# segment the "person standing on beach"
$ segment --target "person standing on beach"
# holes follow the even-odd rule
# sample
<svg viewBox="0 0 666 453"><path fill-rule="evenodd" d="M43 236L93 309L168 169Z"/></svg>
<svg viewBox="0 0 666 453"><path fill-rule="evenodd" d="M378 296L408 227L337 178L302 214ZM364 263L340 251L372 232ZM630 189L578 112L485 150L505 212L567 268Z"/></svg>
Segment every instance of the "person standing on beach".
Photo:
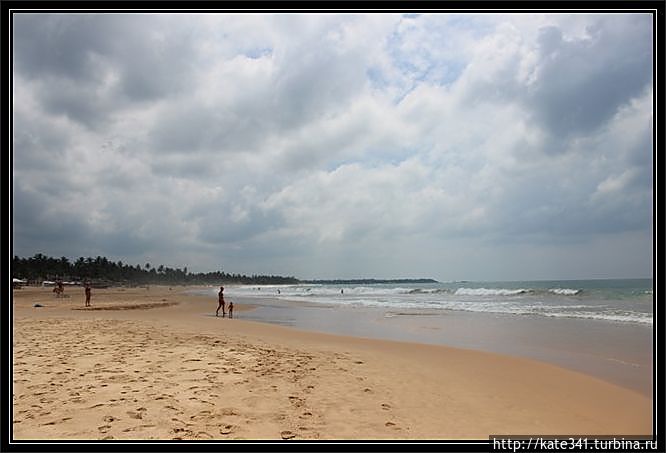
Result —
<svg viewBox="0 0 666 453"><path fill-rule="evenodd" d="M222 308L223 314L223 318L225 315L225 302L223 293L224 289L222 285L219 292L218 293L218 306L216 312L216 316L218 316L219 309Z"/></svg>
<svg viewBox="0 0 666 453"><path fill-rule="evenodd" d="M233 318L233 308L234 306L233 301L230 301L229 303L228 310L229 314L229 318Z"/></svg>
<svg viewBox="0 0 666 453"><path fill-rule="evenodd" d="M85 290L85 305L86 307L90 307L91 305L90 301L91 297L91 287L89 282L86 282L84 292Z"/></svg>
<svg viewBox="0 0 666 453"><path fill-rule="evenodd" d="M54 289L54 291L56 295L56 297L63 297L64 295L64 287L63 283L59 278L56 282Z"/></svg>

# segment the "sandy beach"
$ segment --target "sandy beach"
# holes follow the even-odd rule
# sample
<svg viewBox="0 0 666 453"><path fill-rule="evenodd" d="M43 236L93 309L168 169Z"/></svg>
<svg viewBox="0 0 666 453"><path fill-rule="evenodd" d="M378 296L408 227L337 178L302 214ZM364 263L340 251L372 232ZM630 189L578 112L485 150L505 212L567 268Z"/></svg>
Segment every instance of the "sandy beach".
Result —
<svg viewBox="0 0 666 453"><path fill-rule="evenodd" d="M64 298L55 298L50 288L24 288L13 292L13 439L129 439L242 440L485 439L494 434L592 434L650 435L652 431L652 401L644 394L591 376L534 360L467 349L309 332L243 319L253 308L245 303L236 305L235 319L215 317L216 299L187 293L183 287L153 287L93 289L92 309L84 309L83 288L67 287Z"/></svg>

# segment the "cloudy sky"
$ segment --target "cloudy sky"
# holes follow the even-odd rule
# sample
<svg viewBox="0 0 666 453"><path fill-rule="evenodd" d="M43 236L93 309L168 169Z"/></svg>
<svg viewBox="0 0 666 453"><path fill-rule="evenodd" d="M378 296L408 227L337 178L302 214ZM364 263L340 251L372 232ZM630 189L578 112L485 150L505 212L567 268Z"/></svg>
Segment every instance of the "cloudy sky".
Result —
<svg viewBox="0 0 666 453"><path fill-rule="evenodd" d="M152 14L16 14L13 20L13 255L101 256L130 263L184 267L196 272L222 269L229 272L293 275L300 278L431 277L442 281L652 277L653 128L652 17L645 14L554 14L538 15L440 14L276 14Z"/></svg>

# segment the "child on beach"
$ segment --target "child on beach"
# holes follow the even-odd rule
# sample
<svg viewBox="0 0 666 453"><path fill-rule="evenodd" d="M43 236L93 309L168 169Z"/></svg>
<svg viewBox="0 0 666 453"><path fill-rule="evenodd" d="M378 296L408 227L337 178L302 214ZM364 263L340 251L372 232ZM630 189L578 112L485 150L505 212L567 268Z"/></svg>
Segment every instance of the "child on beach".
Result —
<svg viewBox="0 0 666 453"><path fill-rule="evenodd" d="M233 309L234 305L232 300L231 302L230 300L228 310L229 314L229 318L233 318Z"/></svg>
<svg viewBox="0 0 666 453"><path fill-rule="evenodd" d="M223 318L225 315L225 302L223 293L224 289L222 285L219 292L218 293L218 306L216 312L216 318L218 315L219 309L222 308L223 314Z"/></svg>

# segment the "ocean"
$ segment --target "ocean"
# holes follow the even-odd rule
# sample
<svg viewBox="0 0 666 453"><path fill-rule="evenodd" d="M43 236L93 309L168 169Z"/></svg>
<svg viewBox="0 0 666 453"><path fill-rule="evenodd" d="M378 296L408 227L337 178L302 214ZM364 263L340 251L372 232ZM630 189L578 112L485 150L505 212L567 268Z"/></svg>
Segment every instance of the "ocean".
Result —
<svg viewBox="0 0 666 453"><path fill-rule="evenodd" d="M435 314L446 312L479 312L509 315L554 318L577 318L616 323L629 323L653 327L653 279L615 279L611 280L563 280L541 281L485 282L470 282L466 281L422 284L368 284L364 285L316 284L247 286L231 286L225 289L225 295L246 298L270 298L288 301L300 301L324 306L369 307L384 309L384 317L391 317L404 315Z"/></svg>
<svg viewBox="0 0 666 453"><path fill-rule="evenodd" d="M653 279L631 279L627 280L571 280L549 281L475 282L464 281L421 284L364 284L352 285L316 284L245 286L226 286L225 294L227 301L253 305L255 309L236 314L246 320L277 324L303 330L358 337L442 345L531 358L589 374L651 396L653 383ZM217 307L217 288L193 290L211 298L211 313Z"/></svg>

